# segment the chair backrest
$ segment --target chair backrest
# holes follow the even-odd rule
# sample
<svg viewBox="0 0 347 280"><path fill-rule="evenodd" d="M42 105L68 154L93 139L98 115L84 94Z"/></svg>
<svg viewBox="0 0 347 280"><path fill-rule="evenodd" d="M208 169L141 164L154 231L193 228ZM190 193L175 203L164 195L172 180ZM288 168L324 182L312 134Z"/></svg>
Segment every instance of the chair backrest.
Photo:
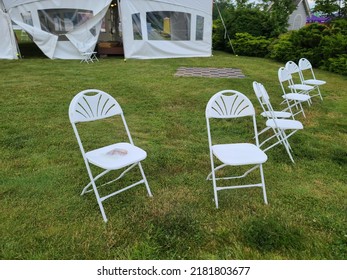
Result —
<svg viewBox="0 0 347 280"><path fill-rule="evenodd" d="M312 66L310 62L305 58L301 58L299 61L299 66L300 70L303 70L301 71L305 70L312 69Z"/></svg>
<svg viewBox="0 0 347 280"><path fill-rule="evenodd" d="M281 83L286 82L288 82L292 80L292 76L288 70L284 67L280 67L278 71L278 78Z"/></svg>
<svg viewBox="0 0 347 280"><path fill-rule="evenodd" d="M112 96L107 93L97 89L88 89L78 93L72 100L69 107L69 117L82 154L85 160L85 152L76 125L77 123L94 121L103 119L118 115L120 115L130 143L133 144L133 141L121 108L119 104Z"/></svg>
<svg viewBox="0 0 347 280"><path fill-rule="evenodd" d="M276 117L274 113L274 111L270 101L270 98L263 84L255 81L253 83L253 88L255 93L262 108L264 112L266 112L268 113L264 115L268 118L270 118L275 119Z"/></svg>
<svg viewBox="0 0 347 280"><path fill-rule="evenodd" d="M302 72L306 70L310 70L312 75L314 79L316 79L315 75L313 71L313 68L310 62L310 61L305 58L301 58L299 61L299 68L301 71Z"/></svg>
<svg viewBox="0 0 347 280"><path fill-rule="evenodd" d="M288 61L285 66L285 67L289 72L292 76L292 79L294 74L297 74L300 80L300 83L304 83L304 78L302 72L300 68L296 63L292 61Z"/></svg>
<svg viewBox="0 0 347 280"><path fill-rule="evenodd" d="M300 71L299 66L294 62L293 61L289 61L285 64L285 67L289 72L291 75L298 73L299 75Z"/></svg>
<svg viewBox="0 0 347 280"><path fill-rule="evenodd" d="M284 67L280 67L278 71L278 77L283 93L286 94L288 93L284 84L286 84L286 86L290 86L294 85L293 79L291 73ZM292 88L290 88L290 93L296 92L296 90Z"/></svg>
<svg viewBox="0 0 347 280"><path fill-rule="evenodd" d="M95 89L88 89L78 93L72 100L70 104L69 111L70 122L73 123L93 121L100 119L107 118L116 115L122 115L123 113L121 108L117 101L110 95L105 92Z"/></svg>
<svg viewBox="0 0 347 280"><path fill-rule="evenodd" d="M254 136L255 134L256 145L259 146L259 143L257 133L257 129L255 115L255 111L253 105L249 99L243 94L237 91L233 90L224 90L217 93L211 97L206 107L205 115L207 124L208 137L210 148L212 145L212 141L210 127L209 119L213 118L218 119L229 119L250 116L253 118Z"/></svg>
<svg viewBox="0 0 347 280"><path fill-rule="evenodd" d="M234 118L246 116L251 116L255 114L254 108L250 100L243 94L237 91L233 90L224 90L215 94L209 101L206 107L206 118Z"/></svg>
<svg viewBox="0 0 347 280"><path fill-rule="evenodd" d="M254 81L253 84L253 88L256 95L260 103L266 105L270 103L270 98L265 88L261 83Z"/></svg>
<svg viewBox="0 0 347 280"><path fill-rule="evenodd" d="M265 88L261 83L254 81L253 84L253 88L257 97L260 98L263 103L268 103L270 99L270 98Z"/></svg>

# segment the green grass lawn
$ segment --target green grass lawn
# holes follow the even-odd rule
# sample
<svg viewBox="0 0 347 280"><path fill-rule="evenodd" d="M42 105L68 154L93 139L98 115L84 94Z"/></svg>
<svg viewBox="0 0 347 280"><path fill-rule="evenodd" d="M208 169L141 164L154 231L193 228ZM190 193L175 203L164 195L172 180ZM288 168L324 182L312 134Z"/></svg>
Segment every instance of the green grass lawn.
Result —
<svg viewBox="0 0 347 280"><path fill-rule="evenodd" d="M104 58L93 64L82 64L78 61L26 57L17 61L0 60L1 135L0 140L0 259L346 259L347 255L347 186L346 177L347 147L347 78L332 73L316 70L316 75L328 83L322 87L324 101L315 98L311 107L304 105L307 118L299 117L304 125L304 130L297 132L290 140L296 165L291 162L283 147L278 146L267 153L269 158L264 167L269 205L264 205L260 188L229 190L219 193L219 210L215 209L211 182L205 180L210 168L205 116L205 107L212 94L224 89L234 89L246 94L252 101L259 114L260 109L252 88L253 80L263 83L268 90L274 107L280 108L281 95L277 74L280 63L265 59L235 56L216 52L213 57L157 60L129 60L125 63L121 57ZM107 200L104 204L109 223L103 222L95 197L92 193L80 197L82 187L88 183L88 177L68 116L68 106L74 95L87 88L101 89L115 97L122 107L135 143L147 151L149 157L142 163L154 197L148 199L144 185L140 186ZM242 79L175 77L176 68L181 67L223 67L240 68L247 77ZM113 135L105 133L104 126L94 128L99 131L85 135L106 143ZM263 120L258 117L258 128L264 127ZM139 174L135 172L124 180L130 180Z"/></svg>

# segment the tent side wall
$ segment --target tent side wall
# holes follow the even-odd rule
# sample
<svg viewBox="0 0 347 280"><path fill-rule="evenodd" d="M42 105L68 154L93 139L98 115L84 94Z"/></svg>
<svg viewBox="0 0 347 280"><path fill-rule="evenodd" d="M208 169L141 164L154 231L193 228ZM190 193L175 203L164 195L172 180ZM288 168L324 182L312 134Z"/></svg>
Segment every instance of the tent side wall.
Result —
<svg viewBox="0 0 347 280"><path fill-rule="evenodd" d="M212 0L193 0L189 1L181 0L169 1L161 0L138 0L124 1L120 1L121 7L121 15L123 35L124 53L126 58L148 59L157 58L190 57L206 57L211 56L212 48Z"/></svg>
<svg viewBox="0 0 347 280"><path fill-rule="evenodd" d="M17 51L17 44L9 15L6 13L1 9L0 10L0 39L1 37L0 44L0 59L16 59L18 58Z"/></svg>
<svg viewBox="0 0 347 280"><path fill-rule="evenodd" d="M76 0L61 0L57 1L51 0L19 0L15 1L3 0L6 8L13 22L30 34L33 40L48 58L73 59L80 59L83 57L82 53L94 49L97 42L101 27L101 22L112 0L86 0L82 1Z"/></svg>

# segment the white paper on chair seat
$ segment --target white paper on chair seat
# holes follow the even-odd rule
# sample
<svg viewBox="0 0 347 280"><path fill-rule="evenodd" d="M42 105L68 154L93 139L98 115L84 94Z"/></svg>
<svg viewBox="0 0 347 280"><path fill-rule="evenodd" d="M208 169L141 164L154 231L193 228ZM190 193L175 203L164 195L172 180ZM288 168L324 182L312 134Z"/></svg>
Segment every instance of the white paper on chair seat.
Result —
<svg viewBox="0 0 347 280"><path fill-rule="evenodd" d="M137 162L141 161L146 158L147 154L145 151L136 146L132 145L128 143L119 143L111 145L102 148L90 151L86 153L86 157L90 163L105 169L118 169L126 166L133 163L133 162Z"/></svg>

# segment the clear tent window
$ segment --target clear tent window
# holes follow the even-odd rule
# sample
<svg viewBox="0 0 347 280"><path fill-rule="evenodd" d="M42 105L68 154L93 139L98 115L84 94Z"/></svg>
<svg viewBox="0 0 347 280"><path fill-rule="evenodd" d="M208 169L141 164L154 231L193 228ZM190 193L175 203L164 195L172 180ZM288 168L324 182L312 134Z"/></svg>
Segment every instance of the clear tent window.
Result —
<svg viewBox="0 0 347 280"><path fill-rule="evenodd" d="M146 13L146 24L148 40L155 40L178 41L187 41L191 40L191 35L192 17L190 13L179 12L169 11L152 11ZM140 13L134 13L132 16L133 40L143 40L143 33ZM196 17L195 40L199 41L203 41L204 29L204 17L197 15Z"/></svg>

